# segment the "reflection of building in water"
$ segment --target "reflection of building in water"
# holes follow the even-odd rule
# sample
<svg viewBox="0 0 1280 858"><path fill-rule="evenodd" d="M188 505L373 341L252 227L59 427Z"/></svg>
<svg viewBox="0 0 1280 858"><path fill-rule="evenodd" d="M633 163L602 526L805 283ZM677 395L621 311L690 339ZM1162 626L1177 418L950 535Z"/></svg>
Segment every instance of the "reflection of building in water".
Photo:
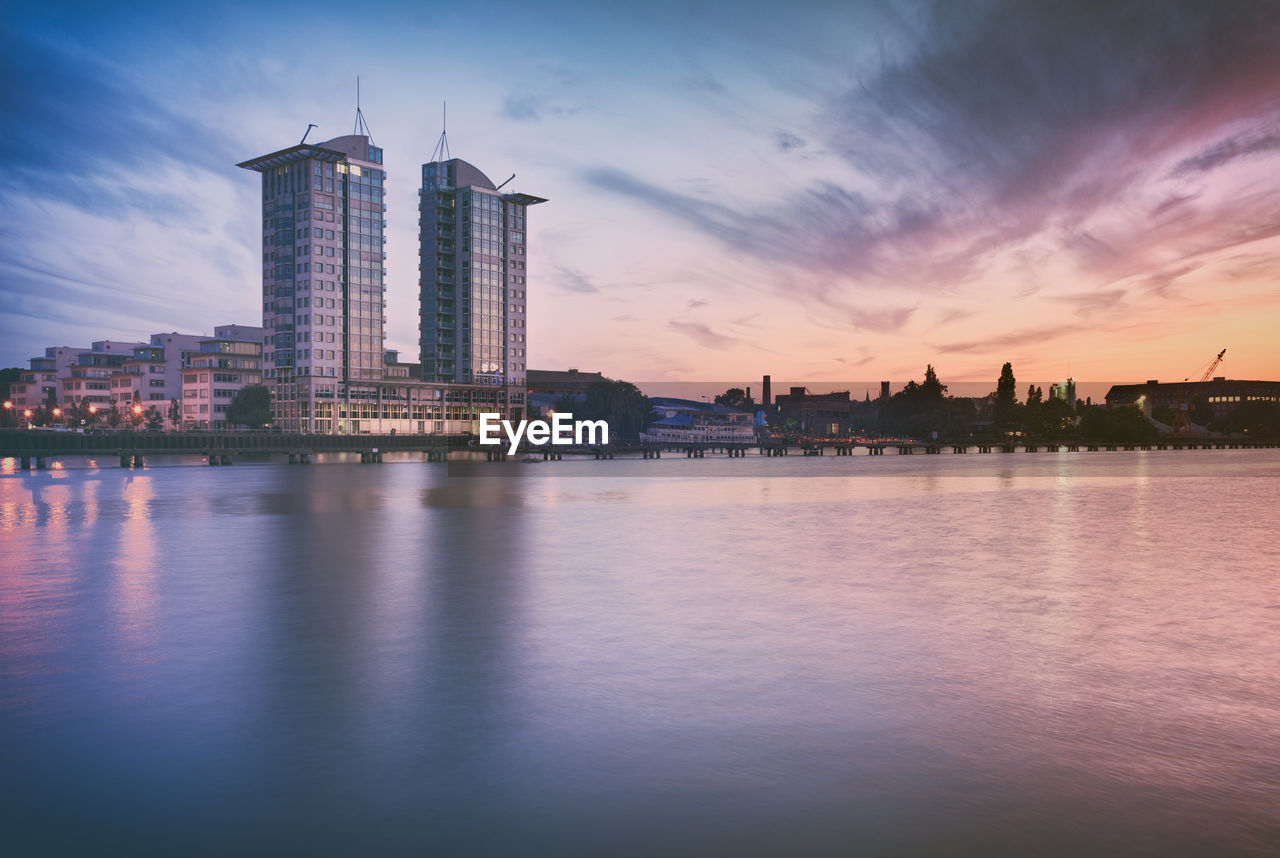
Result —
<svg viewBox="0 0 1280 858"><path fill-rule="evenodd" d="M640 436L641 441L669 443L707 443L750 444L756 437L753 414L717 404L675 398L657 397L649 399L653 409L663 417L647 426Z"/></svg>

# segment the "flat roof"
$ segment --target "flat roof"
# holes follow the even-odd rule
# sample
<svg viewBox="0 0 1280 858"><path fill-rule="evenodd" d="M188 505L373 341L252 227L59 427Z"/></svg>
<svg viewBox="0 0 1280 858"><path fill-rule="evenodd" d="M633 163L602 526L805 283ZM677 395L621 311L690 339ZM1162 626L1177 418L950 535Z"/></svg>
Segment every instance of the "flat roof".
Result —
<svg viewBox="0 0 1280 858"><path fill-rule="evenodd" d="M348 157L345 153L309 144L300 144L239 163L235 166L260 172L294 162L313 159L336 163L346 161Z"/></svg>

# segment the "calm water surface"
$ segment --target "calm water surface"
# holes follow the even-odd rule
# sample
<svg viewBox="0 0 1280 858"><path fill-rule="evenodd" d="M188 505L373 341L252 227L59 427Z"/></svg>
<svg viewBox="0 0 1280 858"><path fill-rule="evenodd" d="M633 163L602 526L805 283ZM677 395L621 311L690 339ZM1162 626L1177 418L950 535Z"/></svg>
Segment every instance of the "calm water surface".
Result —
<svg viewBox="0 0 1280 858"><path fill-rule="evenodd" d="M1276 450L860 458L628 461L485 465L479 478L424 463L199 466L175 458L135 472L77 464L35 475L0 473L0 852L6 855L1280 855L1280 457Z"/></svg>

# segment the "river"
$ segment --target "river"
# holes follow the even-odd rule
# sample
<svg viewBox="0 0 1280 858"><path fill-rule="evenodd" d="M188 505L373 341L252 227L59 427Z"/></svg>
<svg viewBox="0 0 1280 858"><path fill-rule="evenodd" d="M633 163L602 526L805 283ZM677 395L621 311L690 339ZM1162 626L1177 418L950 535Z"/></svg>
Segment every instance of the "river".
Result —
<svg viewBox="0 0 1280 858"><path fill-rule="evenodd" d="M0 472L0 829L6 855L793 855L1277 855L1280 833L1280 450L577 461L440 466L388 454L384 465L242 462L225 469L157 457L135 471L71 460L43 473Z"/></svg>

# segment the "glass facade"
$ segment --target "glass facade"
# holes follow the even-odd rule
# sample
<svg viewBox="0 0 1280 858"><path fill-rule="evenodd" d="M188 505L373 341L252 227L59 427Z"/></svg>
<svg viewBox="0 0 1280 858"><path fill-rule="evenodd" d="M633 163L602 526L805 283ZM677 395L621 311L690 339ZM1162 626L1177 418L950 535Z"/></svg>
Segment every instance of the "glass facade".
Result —
<svg viewBox="0 0 1280 858"><path fill-rule="evenodd" d="M514 402L522 401L526 375L526 207L545 200L521 194L503 194L483 173L463 160L453 160L424 164L420 197L420 348L424 380L511 388Z"/></svg>
<svg viewBox="0 0 1280 858"><path fill-rule="evenodd" d="M365 135L350 135L314 145L301 145L240 164L262 174L264 376L272 390L276 423L287 431L350 431L338 419L333 403L364 395L352 386L377 384L383 377L385 222L384 190L386 178L381 151Z"/></svg>

